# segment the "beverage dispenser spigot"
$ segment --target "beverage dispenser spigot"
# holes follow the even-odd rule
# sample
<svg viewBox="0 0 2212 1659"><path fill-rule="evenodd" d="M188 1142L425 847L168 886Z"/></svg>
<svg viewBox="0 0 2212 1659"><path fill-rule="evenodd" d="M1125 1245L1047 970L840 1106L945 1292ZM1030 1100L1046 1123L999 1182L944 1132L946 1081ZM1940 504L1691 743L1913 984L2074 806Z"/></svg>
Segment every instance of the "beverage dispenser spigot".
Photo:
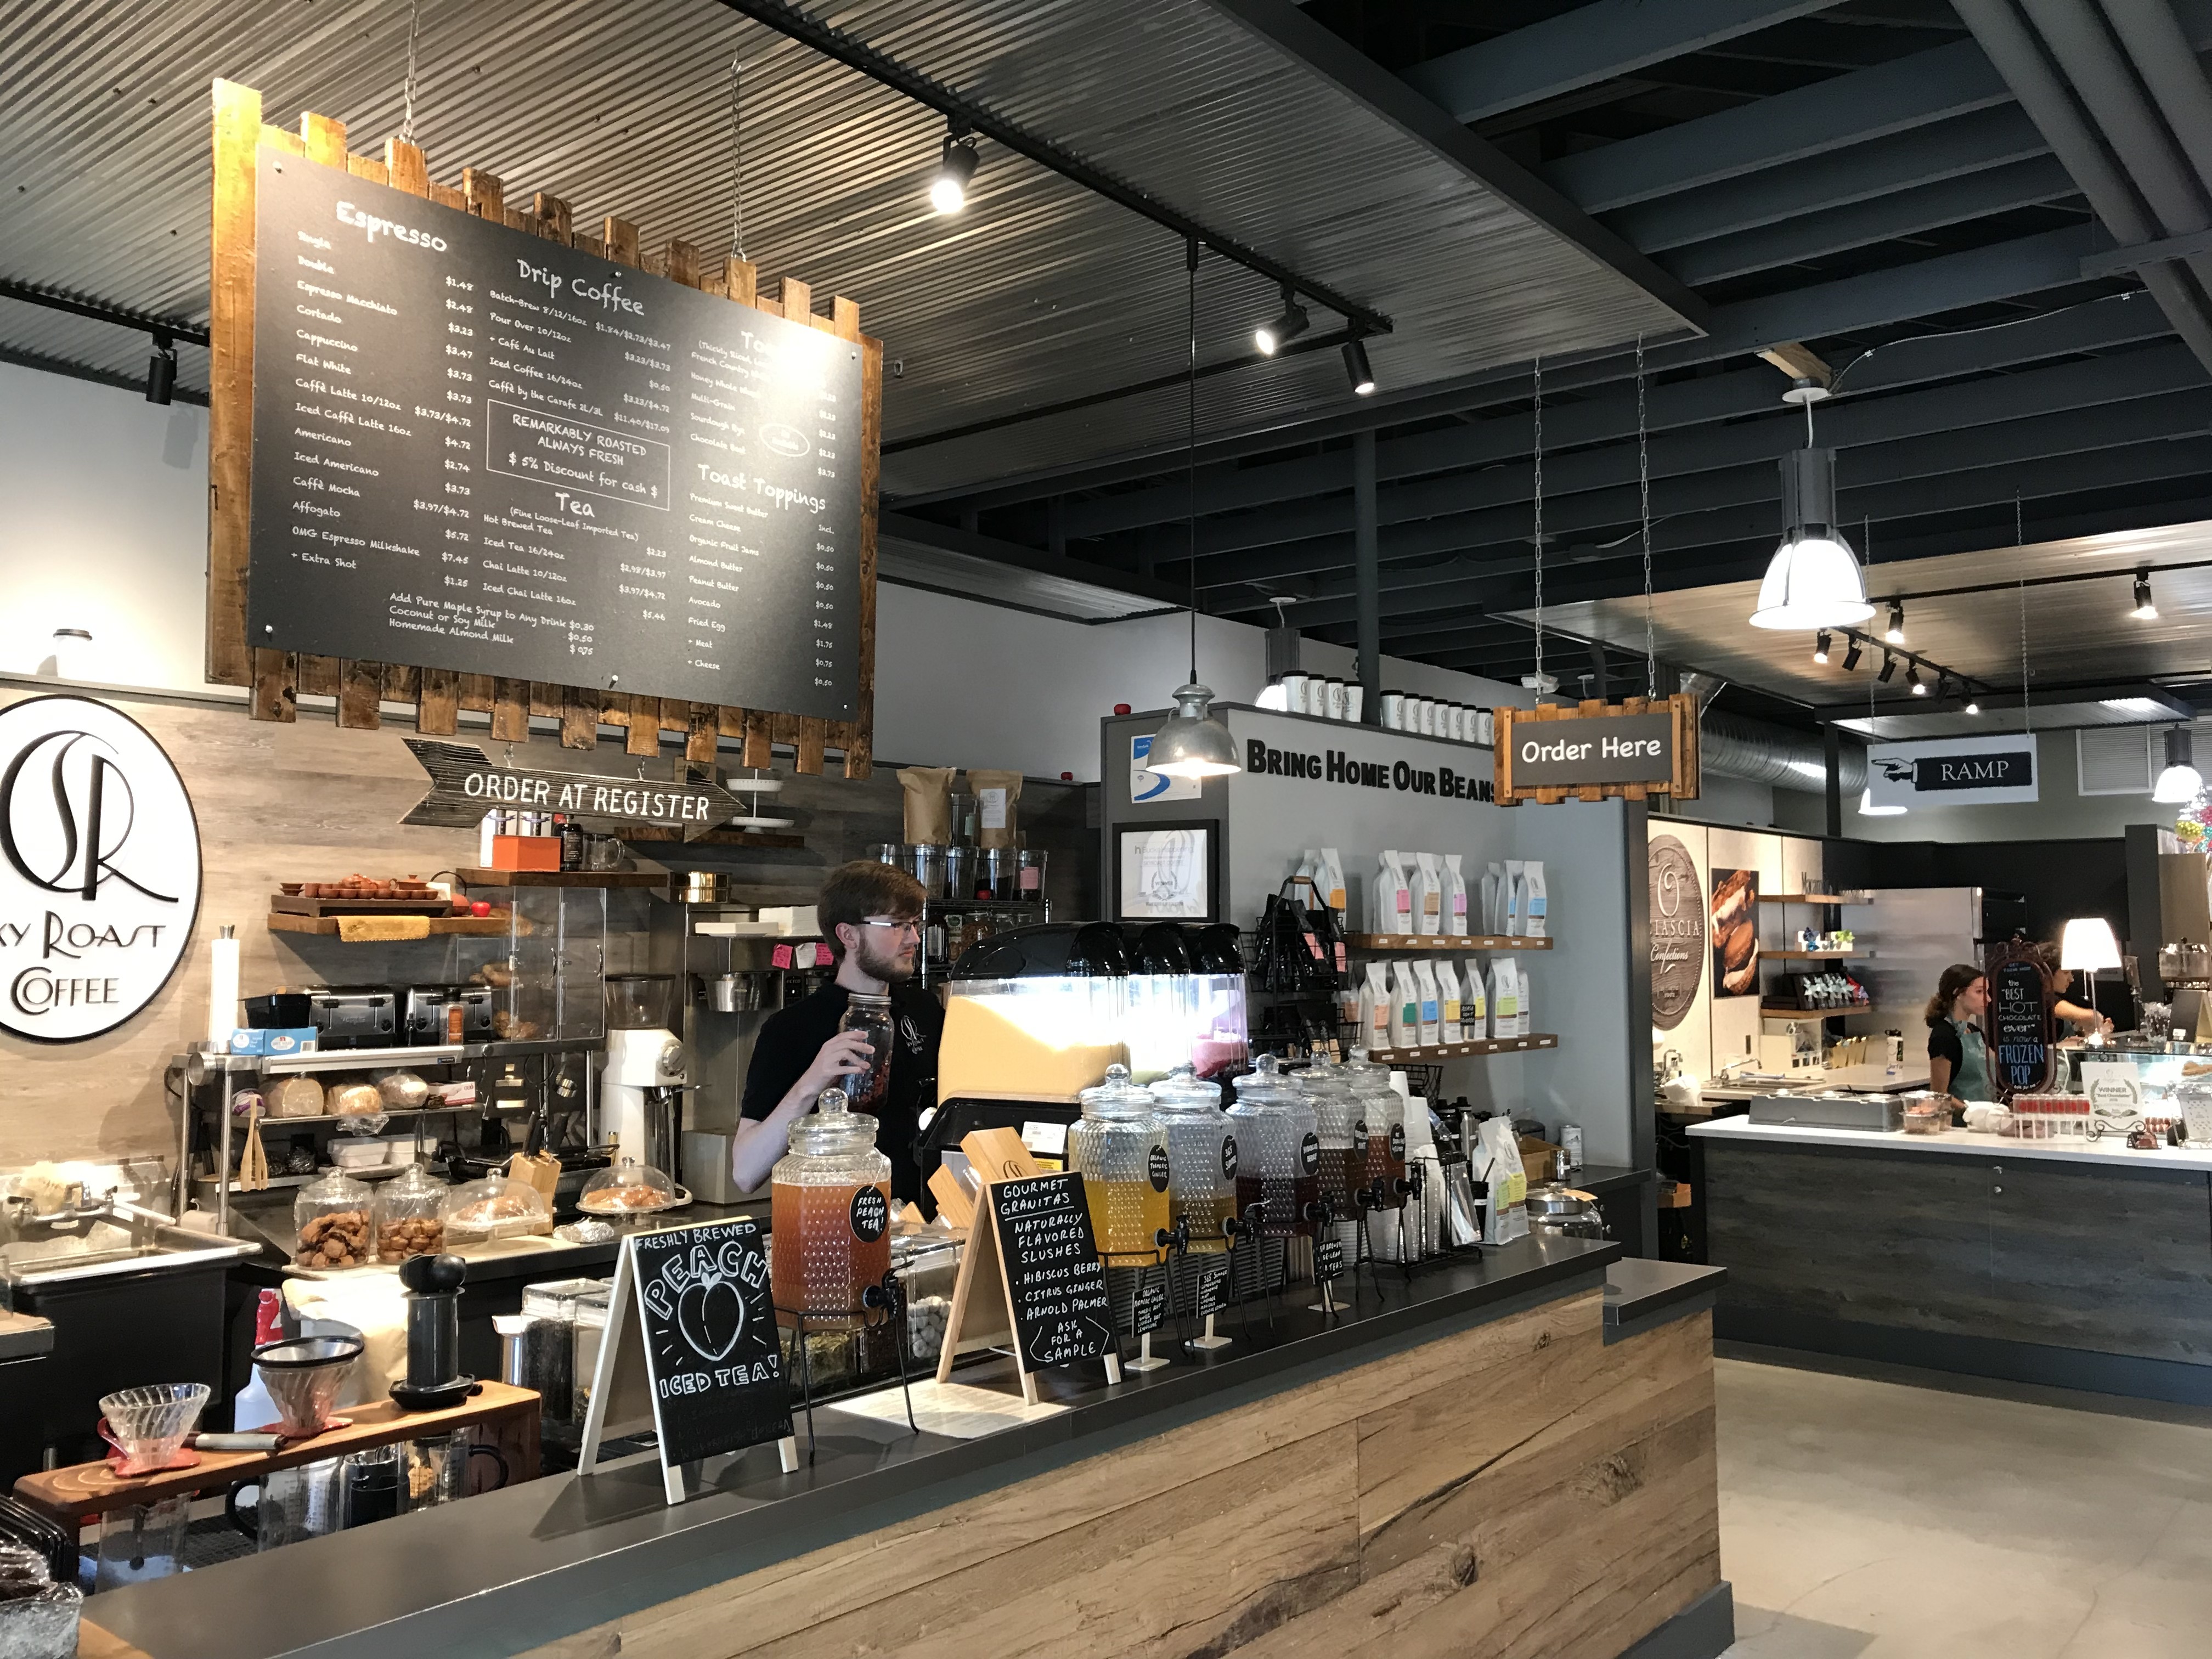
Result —
<svg viewBox="0 0 2212 1659"><path fill-rule="evenodd" d="M407 1292L407 1373L404 1381L391 1385L391 1396L407 1411L425 1412L451 1407L479 1390L476 1378L459 1371L458 1301L466 1276L466 1263L459 1255L414 1255L401 1265L398 1274Z"/></svg>

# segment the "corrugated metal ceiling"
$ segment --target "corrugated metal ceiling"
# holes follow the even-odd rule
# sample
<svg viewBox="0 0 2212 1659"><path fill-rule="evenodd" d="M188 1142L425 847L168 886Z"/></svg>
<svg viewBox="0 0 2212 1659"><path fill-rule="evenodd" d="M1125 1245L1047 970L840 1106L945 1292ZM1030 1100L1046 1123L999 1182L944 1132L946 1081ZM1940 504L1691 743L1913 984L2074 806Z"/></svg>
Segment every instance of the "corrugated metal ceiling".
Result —
<svg viewBox="0 0 2212 1659"><path fill-rule="evenodd" d="M569 200L580 224L618 210L656 240L678 234L719 252L731 238L729 60L745 60L745 249L764 270L854 297L902 372L886 385L886 437L913 438L1176 371L1184 360L1182 250L1164 230L988 144L967 214L939 219L921 195L943 125L929 111L708 1L467 0L422 9L416 131L441 179L471 164ZM1680 320L1618 273L1503 202L1458 167L1211 6L1191 0L1036 4L1012 0L866 0L825 15L838 27L1228 234L1394 316L1398 332L1372 348L1385 384L1405 386L1681 328ZM272 124L311 108L347 122L358 150L399 128L409 8L389 0L97 0L70 7L16 0L0 5L0 40L15 94L0 112L0 273L164 314L206 316L208 82L219 75L260 88ZM1181 429L1181 391L1136 398L886 458L887 492L944 488L1118 453ZM1297 416L1348 401L1332 352L1201 381L1200 421L1207 431ZM145 368L143 336L0 302L0 345L136 377ZM1252 323L1275 307L1267 283L1214 259L1200 272L1201 357L1242 352ZM185 349L185 381L204 385L204 355Z"/></svg>

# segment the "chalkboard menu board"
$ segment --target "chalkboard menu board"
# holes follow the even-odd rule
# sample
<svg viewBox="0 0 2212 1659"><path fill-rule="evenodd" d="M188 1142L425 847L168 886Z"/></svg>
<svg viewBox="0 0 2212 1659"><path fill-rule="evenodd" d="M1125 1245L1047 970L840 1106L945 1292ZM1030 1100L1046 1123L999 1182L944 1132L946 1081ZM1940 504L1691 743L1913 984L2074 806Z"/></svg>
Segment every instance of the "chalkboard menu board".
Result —
<svg viewBox="0 0 2212 1659"><path fill-rule="evenodd" d="M624 1243L629 1252L662 1462L672 1467L788 1437L793 1431L762 1228L753 1220L742 1219L631 1236Z"/></svg>
<svg viewBox="0 0 2212 1659"><path fill-rule="evenodd" d="M857 718L862 612L862 354L860 343L328 167L263 148L258 155L253 430L246 637L252 646L845 720Z"/></svg>
<svg viewBox="0 0 2212 1659"><path fill-rule="evenodd" d="M1080 1174L1070 1172L994 1183L989 1189L991 1217L1005 1276L1022 1366L1030 1370L1101 1358L1114 1348L1114 1337L1105 1271L1097 1254Z"/></svg>
<svg viewBox="0 0 2212 1659"><path fill-rule="evenodd" d="M1985 970L1989 983L1988 1023L1995 1082L2006 1099L2016 1091L2042 1089L2050 1075L2053 1031L2042 963L2022 945L2004 945L1991 949Z"/></svg>
<svg viewBox="0 0 2212 1659"><path fill-rule="evenodd" d="M1215 1315L1228 1305L1232 1263L1227 1255L1193 1258L1196 1265L1196 1279L1194 1297L1194 1313L1201 1319Z"/></svg>

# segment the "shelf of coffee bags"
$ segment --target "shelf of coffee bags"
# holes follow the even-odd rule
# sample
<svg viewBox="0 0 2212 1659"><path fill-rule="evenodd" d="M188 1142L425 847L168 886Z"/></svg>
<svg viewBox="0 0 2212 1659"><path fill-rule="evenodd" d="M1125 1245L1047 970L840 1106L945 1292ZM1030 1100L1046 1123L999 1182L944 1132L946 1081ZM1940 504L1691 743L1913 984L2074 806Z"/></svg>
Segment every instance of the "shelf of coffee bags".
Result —
<svg viewBox="0 0 2212 1659"><path fill-rule="evenodd" d="M1528 1036L1423 1046L1412 1048L1370 1050L1368 1057L1371 1062L1389 1066L1432 1064L1446 1060L1557 1048L1559 1038L1553 1034L1534 1034Z"/></svg>
<svg viewBox="0 0 2212 1659"><path fill-rule="evenodd" d="M1370 951L1446 952L1497 951L1541 951L1553 949L1553 940L1548 937L1376 933L1354 933L1346 936L1348 950Z"/></svg>

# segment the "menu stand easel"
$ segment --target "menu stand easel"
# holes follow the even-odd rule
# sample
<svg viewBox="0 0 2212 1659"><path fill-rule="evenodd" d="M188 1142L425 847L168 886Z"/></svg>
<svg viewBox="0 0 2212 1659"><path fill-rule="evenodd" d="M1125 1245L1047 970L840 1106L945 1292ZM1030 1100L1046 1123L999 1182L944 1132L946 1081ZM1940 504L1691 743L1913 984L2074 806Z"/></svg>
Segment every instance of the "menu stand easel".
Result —
<svg viewBox="0 0 2212 1659"><path fill-rule="evenodd" d="M962 1354L988 1349L1010 1349L1015 1359L1024 1400L1031 1407L1041 1402L1035 1370L1102 1358L1109 1386L1123 1380L1112 1326L1096 1316L1107 1310L1103 1274L1082 1200L1082 1176L1071 1173L987 1182L975 1201L974 1223L958 1273L937 1372L939 1385L950 1381L955 1360ZM1079 1238L1079 1254L1097 1276L1095 1310L1056 1316L1049 1331L1024 1330L1000 1233L1009 1219L1003 1212L1006 1193L1039 1188L1046 1182L1070 1188L1074 1200L1060 1206ZM1037 1351L1040 1336L1047 1345L1042 1354Z"/></svg>

